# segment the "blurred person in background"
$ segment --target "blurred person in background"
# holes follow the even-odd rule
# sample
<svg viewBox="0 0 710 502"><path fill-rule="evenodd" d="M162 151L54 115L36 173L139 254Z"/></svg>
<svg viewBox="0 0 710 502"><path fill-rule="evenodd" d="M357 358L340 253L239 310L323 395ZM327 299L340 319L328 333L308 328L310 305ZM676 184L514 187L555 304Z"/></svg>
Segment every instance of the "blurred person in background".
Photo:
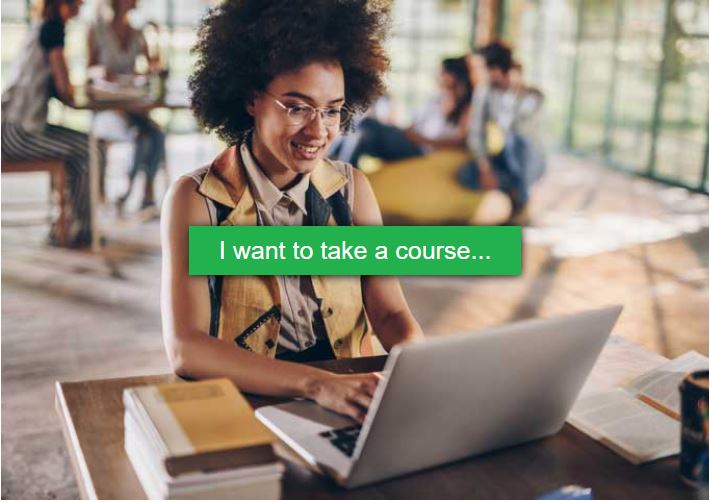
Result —
<svg viewBox="0 0 710 502"><path fill-rule="evenodd" d="M425 103L423 107L416 112L413 124L407 130L384 123L370 116L363 117L356 124L355 132L345 136L333 152L333 156L357 166L360 156L366 155L388 161L395 161L420 156L437 149L448 148L465 148L469 122L469 114L473 87L465 57L443 59L438 80L439 92Z"/></svg>
<svg viewBox="0 0 710 502"><path fill-rule="evenodd" d="M101 67L106 79L113 82L130 82L136 74L136 62L139 57L144 57L148 63L149 71L158 70L158 60L150 56L145 38L141 32L132 27L129 21L129 14L136 6L137 0L109 0L111 15L109 20L100 12L89 31L88 40L88 64L89 68ZM131 141L134 145L133 162L128 175L128 188L118 199L118 208L122 209L132 190L137 175L143 172L145 179L141 209L145 209L155 206L154 182L158 169L165 160L165 135L147 113L118 111L103 111L95 114L92 126L93 133L99 138L109 141Z"/></svg>
<svg viewBox="0 0 710 502"><path fill-rule="evenodd" d="M468 63L477 68L479 82L474 91L470 126L467 142L474 158L462 167L459 173L459 181L468 188L485 190L500 189L511 198L513 213L510 219L515 220L523 211L528 201L530 185L542 175L545 163L543 151L537 140L535 128L530 126L541 109L544 99L540 91L525 86L522 77L522 67L514 62L510 48L501 42L494 42L476 51Z"/></svg>
<svg viewBox="0 0 710 502"><path fill-rule="evenodd" d="M60 126L47 123L48 103L52 96L69 105L74 104L74 89L70 80L64 49L66 23L78 13L84 0L44 0L41 22L31 25L8 81L9 85L2 95L2 154L5 159L23 161L57 159L65 161L70 204L69 213L68 246L79 247L87 245L91 242L91 230L88 183L88 163L89 155L88 136L84 133ZM58 245L56 221L50 231L49 244Z"/></svg>

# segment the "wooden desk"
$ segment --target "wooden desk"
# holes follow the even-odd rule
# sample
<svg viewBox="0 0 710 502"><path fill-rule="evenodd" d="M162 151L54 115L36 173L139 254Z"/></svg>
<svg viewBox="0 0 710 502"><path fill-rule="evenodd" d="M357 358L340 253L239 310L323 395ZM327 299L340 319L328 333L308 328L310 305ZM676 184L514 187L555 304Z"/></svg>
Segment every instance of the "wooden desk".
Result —
<svg viewBox="0 0 710 502"><path fill-rule="evenodd" d="M283 481L283 498L309 499L314 498L408 498L412 499L501 498L531 498L564 485L575 484L592 487L595 498L692 498L693 492L678 479L677 456L642 466L634 466L570 426L566 425L560 433L552 437L353 490L344 490L331 481L312 472L303 464L292 458L286 460L287 469ZM122 390L127 387L175 381L174 375L154 375L94 381L56 383L56 404L81 493L84 498L121 499L139 499L145 496L123 448L123 417ZM319 363L320 367L339 372L359 372L380 370L384 364L385 356ZM274 399L247 396L255 407L278 402Z"/></svg>

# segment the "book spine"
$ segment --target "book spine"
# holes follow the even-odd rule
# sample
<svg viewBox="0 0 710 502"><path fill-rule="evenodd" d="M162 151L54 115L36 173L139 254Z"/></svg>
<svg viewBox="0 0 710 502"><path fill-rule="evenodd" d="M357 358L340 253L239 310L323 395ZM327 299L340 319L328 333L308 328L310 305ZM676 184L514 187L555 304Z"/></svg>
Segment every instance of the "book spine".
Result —
<svg viewBox="0 0 710 502"><path fill-rule="evenodd" d="M156 409L162 408L160 415L170 414L170 411L164 403L157 402L156 399L149 395L150 387L142 387L144 388L129 389L134 405L134 409L140 418L139 423L140 423L154 448L156 449L159 457L164 463L166 458L172 455L171 447L156 425L155 420L161 418L156 414Z"/></svg>

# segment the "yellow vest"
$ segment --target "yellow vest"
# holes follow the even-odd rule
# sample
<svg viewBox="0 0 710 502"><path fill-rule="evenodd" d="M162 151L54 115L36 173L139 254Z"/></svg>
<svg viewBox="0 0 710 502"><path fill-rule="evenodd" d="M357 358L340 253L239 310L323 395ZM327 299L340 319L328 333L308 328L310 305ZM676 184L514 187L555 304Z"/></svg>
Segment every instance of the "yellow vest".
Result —
<svg viewBox="0 0 710 502"><path fill-rule="evenodd" d="M281 309L281 298L279 285L275 276L223 276L217 337L235 344L240 337L241 347L269 357L275 357L280 326L279 316L263 316L275 307ZM362 297L360 276L345 277L311 276L316 297L321 300L321 312L332 349L338 359L370 355L372 351L369 328ZM231 209L229 215L219 225L257 225L257 210L237 147L232 146L221 153L210 166L198 189L200 194ZM347 184L347 179L327 158L311 174L310 181L325 200ZM328 225L336 225L335 221L331 214Z"/></svg>

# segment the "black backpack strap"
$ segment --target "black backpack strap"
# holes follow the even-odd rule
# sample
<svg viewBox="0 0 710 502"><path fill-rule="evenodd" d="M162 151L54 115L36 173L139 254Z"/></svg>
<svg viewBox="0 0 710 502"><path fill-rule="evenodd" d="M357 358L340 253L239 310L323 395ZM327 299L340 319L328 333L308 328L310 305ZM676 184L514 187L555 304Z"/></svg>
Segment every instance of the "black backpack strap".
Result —
<svg viewBox="0 0 710 502"><path fill-rule="evenodd" d="M212 275L208 277L208 285L210 297L210 309L211 313L210 322L210 329L209 334L213 337L218 337L219 324L220 318L221 299L223 275ZM230 214L231 208L214 201L210 201L214 204L216 211L216 225L220 225Z"/></svg>
<svg viewBox="0 0 710 502"><path fill-rule="evenodd" d="M332 210L332 213L338 226L352 226L353 222L351 209L342 193L338 191L328 198L328 202Z"/></svg>
<svg viewBox="0 0 710 502"><path fill-rule="evenodd" d="M311 226L323 226L327 225L329 219L332 214L338 226L353 226L352 215L349 205L340 191L336 192L326 200L311 183L306 193L306 208L307 212L306 225Z"/></svg>

